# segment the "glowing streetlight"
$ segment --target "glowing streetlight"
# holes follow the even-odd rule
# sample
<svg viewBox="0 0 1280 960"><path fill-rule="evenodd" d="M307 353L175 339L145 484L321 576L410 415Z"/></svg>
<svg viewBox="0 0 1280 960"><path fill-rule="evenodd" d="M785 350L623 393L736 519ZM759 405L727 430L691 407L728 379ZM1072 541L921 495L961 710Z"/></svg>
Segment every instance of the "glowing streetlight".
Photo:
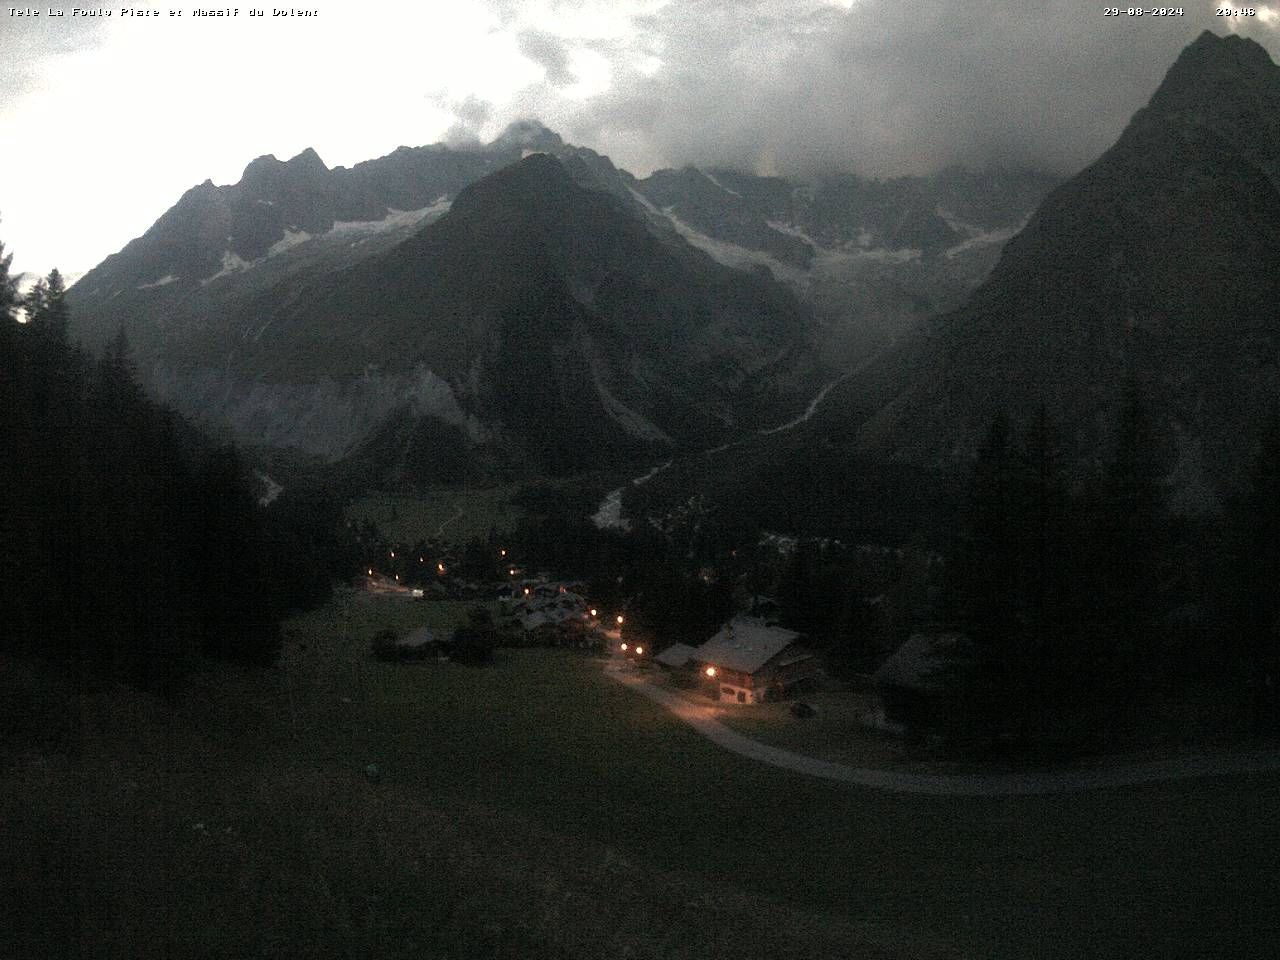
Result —
<svg viewBox="0 0 1280 960"><path fill-rule="evenodd" d="M624 643L620 644L620 649L625 652L628 648L628 644Z"/></svg>
<svg viewBox="0 0 1280 960"><path fill-rule="evenodd" d="M635 653L638 655L643 655L644 650L642 646L637 646L635 649Z"/></svg>
<svg viewBox="0 0 1280 960"><path fill-rule="evenodd" d="M620 627L624 622L624 616L620 614L616 616L616 622Z"/></svg>
<svg viewBox="0 0 1280 960"><path fill-rule="evenodd" d="M393 551L390 552L390 557L393 558L395 557L395 552Z"/></svg>
<svg viewBox="0 0 1280 960"><path fill-rule="evenodd" d="M507 552L505 549L501 549L500 552L500 556L505 558L506 554L507 556Z"/></svg>
<svg viewBox="0 0 1280 960"><path fill-rule="evenodd" d="M705 670L706 676L710 678L714 678L717 672L715 666L708 666Z"/></svg>
<svg viewBox="0 0 1280 960"><path fill-rule="evenodd" d="M371 568L367 568L367 574L372 577L373 573L373 572Z"/></svg>
<svg viewBox="0 0 1280 960"><path fill-rule="evenodd" d="M444 563L437 563L437 569L439 573L444 574L446 569Z"/></svg>
<svg viewBox="0 0 1280 960"><path fill-rule="evenodd" d="M591 608L589 612L592 617L596 617L598 614L598 612L596 608Z"/></svg>

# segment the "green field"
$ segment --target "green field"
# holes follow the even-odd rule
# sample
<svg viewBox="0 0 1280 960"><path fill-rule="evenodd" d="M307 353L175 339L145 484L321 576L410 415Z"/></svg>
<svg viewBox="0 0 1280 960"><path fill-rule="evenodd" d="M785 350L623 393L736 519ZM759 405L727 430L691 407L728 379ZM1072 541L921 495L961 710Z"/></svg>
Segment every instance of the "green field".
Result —
<svg viewBox="0 0 1280 960"><path fill-rule="evenodd" d="M343 593L327 608L291 622L282 668L262 674L221 670L198 677L175 705L102 681L71 685L38 664L5 659L0 684L6 715L3 746L0 924L13 957L712 957L1270 957L1280 926L1280 776L1196 781L1060 797L981 800L898 796L811 780L721 752L647 700L603 677L598 659L560 651L500 651L493 667L378 664L367 657L368 639L381 625L450 624L465 616L464 604L396 602ZM380 766L377 783L362 773L368 762Z"/></svg>
<svg viewBox="0 0 1280 960"><path fill-rule="evenodd" d="M739 733L781 748L825 760L859 766L875 766L927 771L935 770L939 764L911 760L907 755L901 738L869 728L863 721L863 715L874 708L876 701L871 692L854 692L838 689L823 689L804 696L804 700L818 709L817 716L800 720L790 714L791 702L778 702L748 705L724 704L717 708L717 719ZM690 691L701 702L711 703L698 694Z"/></svg>
<svg viewBox="0 0 1280 960"><path fill-rule="evenodd" d="M451 488L425 492L415 497L386 494L374 494L358 500L347 509L347 517L358 522L369 520L376 524L389 542L410 544L435 537L451 543L464 543L473 538L485 538L493 526L500 533L510 532L524 515L523 511L509 502L518 489L515 485L484 489Z"/></svg>

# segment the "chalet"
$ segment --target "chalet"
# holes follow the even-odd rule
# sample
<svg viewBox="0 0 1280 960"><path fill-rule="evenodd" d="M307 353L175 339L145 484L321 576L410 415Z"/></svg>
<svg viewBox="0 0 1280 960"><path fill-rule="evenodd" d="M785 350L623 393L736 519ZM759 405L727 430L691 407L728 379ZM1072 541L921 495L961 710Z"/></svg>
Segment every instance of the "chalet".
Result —
<svg viewBox="0 0 1280 960"><path fill-rule="evenodd" d="M682 670L692 665L697 653L696 648L682 643L675 643L665 649L655 656L654 660L663 670Z"/></svg>
<svg viewBox="0 0 1280 960"><path fill-rule="evenodd" d="M509 605L508 613L524 630L529 631L548 624L559 624L571 620L585 621L588 617L586 600L580 595L566 590L540 590L525 596Z"/></svg>
<svg viewBox="0 0 1280 960"><path fill-rule="evenodd" d="M929 725L941 721L941 701L947 692L950 681L949 665L955 662L955 655L966 639L961 633L940 631L913 633L895 652L884 661L872 677L872 683L879 696L885 722L895 728Z"/></svg>
<svg viewBox="0 0 1280 960"><path fill-rule="evenodd" d="M579 581L560 581L554 582L538 579L526 579L504 587L498 594L499 601L505 606L514 606L522 602L549 601L568 595L580 597L586 590L586 585Z"/></svg>
<svg viewBox="0 0 1280 960"><path fill-rule="evenodd" d="M818 664L813 655L796 645L800 635L794 631L773 625L758 617L738 616L725 625L716 635L696 649L692 655L704 682L717 699L740 703L754 703L783 698L798 682L815 680L819 674Z"/></svg>

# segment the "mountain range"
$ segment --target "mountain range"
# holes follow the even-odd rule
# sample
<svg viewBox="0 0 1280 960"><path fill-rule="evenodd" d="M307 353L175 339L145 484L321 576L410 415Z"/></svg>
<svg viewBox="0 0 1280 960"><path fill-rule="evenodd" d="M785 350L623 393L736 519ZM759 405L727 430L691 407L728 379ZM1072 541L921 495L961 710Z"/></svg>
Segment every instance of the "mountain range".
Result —
<svg viewBox="0 0 1280 960"><path fill-rule="evenodd" d="M891 343L916 321L957 303L989 271L1001 243L1026 219L1053 179L1025 171L961 172L880 182L839 174L802 182L722 170L670 169L639 180L590 149L572 146L539 124L525 121L482 148L405 147L377 160L330 171L311 149L285 162L266 156L251 162L235 186L197 185L143 235L90 271L70 292L76 336L96 348L123 326L146 386L181 411L243 442L371 461L385 480L437 480L497 472L567 472L698 449L789 419L840 369Z"/></svg>
<svg viewBox="0 0 1280 960"><path fill-rule="evenodd" d="M1280 72L1262 46L1246 38L1204 33L1181 53L1146 107L1137 112L1115 144L1087 168L1049 193L1025 227L1007 243L991 275L956 309L922 323L837 385L811 420L785 436L760 438L731 452L733 462L672 471L645 494L681 503L697 490L716 502L742 496L742 476L755 475L754 489L768 489L781 464L791 464L787 475L825 477L815 464L862 464L852 486L866 490L869 476L966 477L995 416L1002 413L1021 429L1044 410L1062 470L1077 482L1096 477L1116 444L1122 408L1135 396L1151 426L1158 465L1173 507L1189 515L1217 511L1239 493L1259 444L1260 425L1280 408ZM876 503L887 510L904 498L883 489Z"/></svg>

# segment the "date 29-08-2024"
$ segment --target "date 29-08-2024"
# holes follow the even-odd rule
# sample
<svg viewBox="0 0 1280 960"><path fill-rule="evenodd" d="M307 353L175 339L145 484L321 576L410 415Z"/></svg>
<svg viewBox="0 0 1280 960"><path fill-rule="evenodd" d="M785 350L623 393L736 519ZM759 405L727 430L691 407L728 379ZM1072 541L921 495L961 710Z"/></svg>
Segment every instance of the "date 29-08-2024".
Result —
<svg viewBox="0 0 1280 960"><path fill-rule="evenodd" d="M1156 7L1152 8L1132 7L1125 8L1117 7L1104 7L1104 16L1111 17L1127 16L1132 17L1141 17L1145 16L1158 17L1184 17L1184 7ZM1257 17L1257 9L1250 7L1237 8L1233 7L1220 7L1216 9L1215 16L1222 17Z"/></svg>

